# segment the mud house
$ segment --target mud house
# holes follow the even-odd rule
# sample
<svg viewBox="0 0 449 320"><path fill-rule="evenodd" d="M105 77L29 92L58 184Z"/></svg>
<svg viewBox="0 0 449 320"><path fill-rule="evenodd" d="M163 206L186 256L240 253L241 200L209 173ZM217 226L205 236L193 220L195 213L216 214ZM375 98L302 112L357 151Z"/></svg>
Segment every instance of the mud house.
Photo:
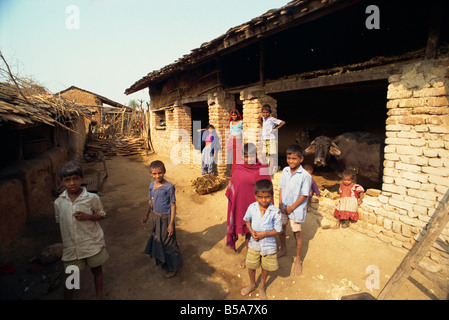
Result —
<svg viewBox="0 0 449 320"><path fill-rule="evenodd" d="M449 186L449 47L448 20L443 17L449 6L443 1L375 1L307 0L290 2L278 9L274 9L241 25L229 29L225 34L202 45L171 64L147 74L125 90L126 95L147 88L151 99L151 138L155 150L181 163L199 164L198 152L193 146L198 126L204 128L207 123L212 123L221 134L221 144L225 142L230 110L235 107L241 111L244 119L245 140L258 143L260 126L257 121L262 105L268 102L274 110L274 115L288 123L279 132L279 154L282 155L288 145L295 143L295 133L304 128L322 129L332 137L344 132L361 130L381 135L385 143L382 153L382 177L377 194L373 193L360 208L360 220L350 227L395 246L409 248L418 240L431 217L447 198ZM449 265L449 230L447 227L428 255L441 266ZM313 204L312 209L331 220L335 204L332 199L322 198ZM225 172L224 153L218 171Z"/></svg>
<svg viewBox="0 0 449 320"><path fill-rule="evenodd" d="M52 211L47 209L51 205L52 195L57 186L59 165L69 159L81 161L83 156L85 136L84 118L90 116L90 112L83 107L54 96L46 92L38 92L26 93L25 89L18 90L16 86L2 83L0 87L0 143L1 149L0 190L2 196L0 200L0 248L7 247L22 230L25 224L32 219Z"/></svg>
<svg viewBox="0 0 449 320"><path fill-rule="evenodd" d="M123 126L127 126L129 122L129 114L131 113L132 109L108 98L98 94L75 86L72 86L56 94L67 100L78 104L88 109L92 114L92 115L88 122L95 121L103 131L107 131L106 133L110 134L122 127L122 121L125 122ZM86 122L86 130L90 124ZM120 125L113 125L118 121Z"/></svg>

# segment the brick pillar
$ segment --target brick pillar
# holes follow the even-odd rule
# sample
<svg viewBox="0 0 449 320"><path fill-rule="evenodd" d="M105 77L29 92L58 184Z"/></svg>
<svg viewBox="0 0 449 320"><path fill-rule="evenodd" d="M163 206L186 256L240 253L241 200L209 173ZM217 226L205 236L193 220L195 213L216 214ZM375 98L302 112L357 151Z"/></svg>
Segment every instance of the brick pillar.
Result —
<svg viewBox="0 0 449 320"><path fill-rule="evenodd" d="M223 92L216 92L209 95L208 99L209 113L209 123L215 126L216 131L220 138L220 144L222 149L218 156L217 173L221 174L226 172L226 159L225 144L229 129L229 125L230 111L235 107L235 103L234 96Z"/></svg>
<svg viewBox="0 0 449 320"><path fill-rule="evenodd" d="M416 61L404 66L398 74L390 76L387 97L388 117L386 121L386 139L382 194L378 197L385 216L383 228L387 227L395 241L400 240L405 248L410 248L442 202L449 188L449 57L440 59ZM435 261L449 265L449 255L435 245L430 254ZM441 236L448 238L449 231L447 227Z"/></svg>
<svg viewBox="0 0 449 320"><path fill-rule="evenodd" d="M244 89L240 93L240 98L243 102L243 114L242 114L244 122L244 143L250 142L255 144L258 148L259 157L261 160L262 145L260 140L261 136L261 126L258 121L258 119L261 115L261 109L264 104L270 104L272 111L272 116L277 117L277 101L273 98L265 94L264 90L258 87Z"/></svg>
<svg viewBox="0 0 449 320"><path fill-rule="evenodd" d="M191 157L191 149L192 133L191 122L192 124L190 107L180 106L175 106L171 112L167 114L167 128L170 132L169 139L169 143L165 142L161 149L168 149L169 155L174 163L190 164L192 160Z"/></svg>

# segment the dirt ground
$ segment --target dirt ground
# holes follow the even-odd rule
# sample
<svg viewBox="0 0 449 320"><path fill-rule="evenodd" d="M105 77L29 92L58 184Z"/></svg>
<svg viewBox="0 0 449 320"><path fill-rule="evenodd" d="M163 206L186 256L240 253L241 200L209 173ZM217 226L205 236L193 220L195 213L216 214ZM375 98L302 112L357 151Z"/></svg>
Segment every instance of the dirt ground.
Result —
<svg viewBox="0 0 449 320"><path fill-rule="evenodd" d="M165 300L258 300L257 292L245 297L241 296L240 289L248 283L247 270L238 267L245 254L243 238L239 239L236 252L226 247L226 218L227 200L225 196L225 187L213 194L199 195L193 192L190 182L200 175L200 169L187 165L173 165L169 158L154 154L147 156L114 157L107 161L108 176L103 185L100 195L108 217L101 222L104 231L110 258L104 265L104 300L144 300L148 299ZM369 237L350 229L324 230L320 228L319 217L309 213L303 226L303 275L292 276L292 268L295 257L294 240L291 230L287 229L288 254L279 260L280 269L270 275L267 287L268 299L285 300L339 300L342 296L369 291L376 298L406 254L407 250L392 247L377 239ZM0 274L0 299L20 300L25 299L62 300L63 283L60 278L62 267L60 261L44 266L44 270L32 275L26 270L45 246L60 241L59 228L51 217L31 222L9 250L1 253L0 264L10 263L18 270L12 275ZM165 279L162 270L155 266L155 262L143 253L151 228L151 222L143 227L141 219L146 210L148 186L151 181L147 165L156 158L165 162L167 169L166 179L176 185L177 211L177 237L185 265L174 278ZM442 291L419 273L414 271L395 296L394 300L430 300L447 299L448 293ZM93 278L89 271L81 271L81 288L75 292L74 299L94 299ZM378 271L379 287L372 278L374 274L372 265ZM259 271L256 276L260 282Z"/></svg>

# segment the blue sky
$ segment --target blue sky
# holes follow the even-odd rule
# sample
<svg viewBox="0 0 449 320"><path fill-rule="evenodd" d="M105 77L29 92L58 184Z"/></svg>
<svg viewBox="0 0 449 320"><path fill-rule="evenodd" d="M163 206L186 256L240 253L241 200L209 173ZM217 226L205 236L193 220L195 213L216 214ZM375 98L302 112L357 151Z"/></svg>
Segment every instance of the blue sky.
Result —
<svg viewBox="0 0 449 320"><path fill-rule="evenodd" d="M150 72L168 65L202 44L222 35L231 28L248 21L272 9L281 7L290 1L288 0L84 0L0 0L0 49L15 73L20 76L30 76L54 93L61 91L73 85L99 94L125 105L132 99L142 99L149 101L147 89L128 96L124 94L125 89Z"/></svg>

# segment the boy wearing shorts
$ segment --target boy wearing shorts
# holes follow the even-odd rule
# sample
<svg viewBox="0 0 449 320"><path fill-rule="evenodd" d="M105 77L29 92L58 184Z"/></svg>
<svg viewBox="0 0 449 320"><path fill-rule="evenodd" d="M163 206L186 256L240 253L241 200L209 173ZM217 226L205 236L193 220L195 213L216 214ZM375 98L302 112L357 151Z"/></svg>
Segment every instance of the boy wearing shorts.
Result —
<svg viewBox="0 0 449 320"><path fill-rule="evenodd" d="M255 187L255 192L256 202L250 204L243 219L246 223L247 227L251 234L246 260L246 266L248 269L250 284L241 290L241 295L246 295L256 289L255 279L256 269L261 268L261 281L259 287L259 297L262 301L267 299L265 288L268 272L276 271L278 269L276 236L280 234L282 230L281 216L279 210L271 202L273 198L273 186L271 181L267 179L263 179L256 182Z"/></svg>
<svg viewBox="0 0 449 320"><path fill-rule="evenodd" d="M278 134L276 131L285 125L285 121L275 118L271 116L272 111L270 105L266 104L261 108L262 116L258 118L258 122L262 125L262 133L261 138L264 143L263 147L265 150L265 154L270 174L271 176L277 172L277 162L278 138Z"/></svg>
<svg viewBox="0 0 449 320"><path fill-rule="evenodd" d="M81 186L83 178L83 171L82 166L77 162L71 161L62 165L59 170L59 175L62 183L66 189L56 200L54 204L56 222L59 223L63 245L63 254L61 260L63 261L65 270L70 266L74 266L81 270L88 266L94 276L94 281L97 299L102 299L103 281L103 276L102 265L109 257L105 246L104 233L98 221L104 219L106 214L104 210L100 199L97 194L91 193ZM69 289L66 284L64 292L64 299L71 300L73 296L73 289Z"/></svg>
<svg viewBox="0 0 449 320"><path fill-rule="evenodd" d="M302 275L302 263L301 259L302 243L301 223L305 221L307 210L307 202L310 192L312 180L311 176L301 165L304 159L303 150L299 145L292 145L286 150L288 166L283 169L279 185L279 193L280 209L282 213L282 218L283 232L279 235L280 245L280 249L278 255L279 258L287 253L285 229L289 221L296 240L296 259L293 272L294 275Z"/></svg>

